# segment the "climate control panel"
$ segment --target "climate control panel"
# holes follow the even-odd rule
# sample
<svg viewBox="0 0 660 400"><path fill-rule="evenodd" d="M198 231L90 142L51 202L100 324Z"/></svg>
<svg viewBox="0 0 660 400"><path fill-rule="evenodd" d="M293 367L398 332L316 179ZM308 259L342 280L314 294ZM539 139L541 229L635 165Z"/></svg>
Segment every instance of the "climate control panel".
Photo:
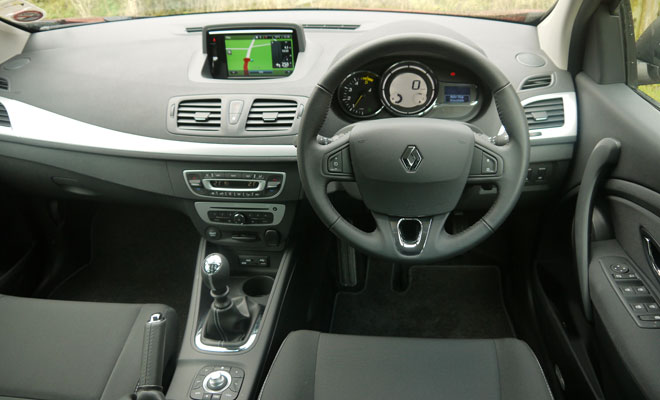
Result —
<svg viewBox="0 0 660 400"><path fill-rule="evenodd" d="M281 192L285 184L286 174L282 172L256 171L216 170L187 170L183 172L186 183L191 192L197 196L210 198L249 199L267 199L277 197Z"/></svg>

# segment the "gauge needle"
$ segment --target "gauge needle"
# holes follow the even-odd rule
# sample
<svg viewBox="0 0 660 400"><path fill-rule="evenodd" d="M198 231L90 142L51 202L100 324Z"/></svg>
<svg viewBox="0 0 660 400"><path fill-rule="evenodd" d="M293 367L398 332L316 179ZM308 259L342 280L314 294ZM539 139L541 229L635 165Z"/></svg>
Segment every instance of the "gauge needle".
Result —
<svg viewBox="0 0 660 400"><path fill-rule="evenodd" d="M357 107L358 103L362 100L363 96L364 95L360 95L356 102L354 103L354 107Z"/></svg>

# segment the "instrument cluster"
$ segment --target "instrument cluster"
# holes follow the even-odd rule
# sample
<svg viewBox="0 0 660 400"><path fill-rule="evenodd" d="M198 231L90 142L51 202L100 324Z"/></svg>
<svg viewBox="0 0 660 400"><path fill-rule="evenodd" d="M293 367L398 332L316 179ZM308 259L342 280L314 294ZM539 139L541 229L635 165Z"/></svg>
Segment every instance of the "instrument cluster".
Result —
<svg viewBox="0 0 660 400"><path fill-rule="evenodd" d="M349 74L338 87L336 93L336 101L345 115L351 119L365 119L388 114L392 116L419 116L428 115L432 117L466 120L474 116L480 108L480 92L475 78L470 72L451 65L437 66L415 60L401 60L394 62L382 62Z"/></svg>

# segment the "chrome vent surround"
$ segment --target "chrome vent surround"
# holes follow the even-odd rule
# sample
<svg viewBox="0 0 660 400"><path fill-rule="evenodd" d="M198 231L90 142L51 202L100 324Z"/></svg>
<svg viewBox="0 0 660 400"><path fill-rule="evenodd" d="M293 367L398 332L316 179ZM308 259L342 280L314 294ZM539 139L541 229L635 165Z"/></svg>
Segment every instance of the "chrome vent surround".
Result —
<svg viewBox="0 0 660 400"><path fill-rule="evenodd" d="M361 25L351 24L303 24L303 29L330 30L354 30L358 29Z"/></svg>
<svg viewBox="0 0 660 400"><path fill-rule="evenodd" d="M178 103L176 111L176 126L179 130L186 131L202 131L204 132L219 131L221 126L222 101L218 98L201 98L197 99L192 99L182 100Z"/></svg>
<svg viewBox="0 0 660 400"><path fill-rule="evenodd" d="M9 90L9 82L6 78L0 77L0 90Z"/></svg>
<svg viewBox="0 0 660 400"><path fill-rule="evenodd" d="M532 102L524 106L524 110L526 115L530 133L537 130L552 128L563 127L565 120L565 115L563 98L558 98L546 99Z"/></svg>
<svg viewBox="0 0 660 400"><path fill-rule="evenodd" d="M283 131L288 130L292 127L296 117L298 104L295 100L271 99L256 99L252 104L247 119L245 131Z"/></svg>
<svg viewBox="0 0 660 400"><path fill-rule="evenodd" d="M522 84L520 90L538 89L539 88L547 87L551 85L553 80L552 75L541 75L527 78Z"/></svg>
<svg viewBox="0 0 660 400"><path fill-rule="evenodd" d="M0 127L11 127L11 125L8 113L6 109L2 103L0 103Z"/></svg>

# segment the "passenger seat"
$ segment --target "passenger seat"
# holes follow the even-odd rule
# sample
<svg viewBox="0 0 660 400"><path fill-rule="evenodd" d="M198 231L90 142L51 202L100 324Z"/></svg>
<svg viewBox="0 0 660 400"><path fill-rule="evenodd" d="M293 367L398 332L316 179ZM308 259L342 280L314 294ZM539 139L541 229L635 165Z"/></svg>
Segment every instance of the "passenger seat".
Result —
<svg viewBox="0 0 660 400"><path fill-rule="evenodd" d="M175 311L168 306L156 304L121 304L78 302L24 298L0 295L0 398L6 397L24 399L57 400L115 400L134 392L139 379L144 329L152 314L161 313L167 321L165 345L165 365L175 354L177 343L177 323Z"/></svg>

